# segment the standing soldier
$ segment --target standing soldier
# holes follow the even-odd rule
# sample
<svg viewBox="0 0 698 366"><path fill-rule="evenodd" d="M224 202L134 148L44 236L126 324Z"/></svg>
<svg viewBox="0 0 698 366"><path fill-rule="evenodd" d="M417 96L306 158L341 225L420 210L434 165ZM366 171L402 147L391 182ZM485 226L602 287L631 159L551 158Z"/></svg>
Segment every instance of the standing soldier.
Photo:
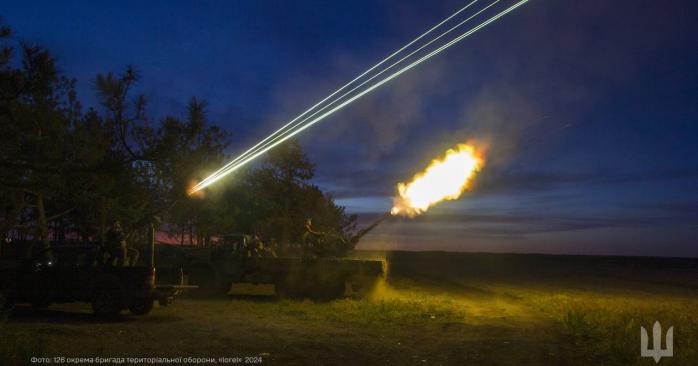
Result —
<svg viewBox="0 0 698 366"><path fill-rule="evenodd" d="M114 265L114 261L116 258L118 266L124 266L127 254L126 241L119 221L115 221L106 234L105 249L104 247L105 252L109 254L109 258L107 264Z"/></svg>
<svg viewBox="0 0 698 366"><path fill-rule="evenodd" d="M308 218L305 224L305 231L303 235L303 243L304 247L303 249L305 254L311 254L316 256L322 253L323 249L325 233L320 231L316 231L312 226L312 219Z"/></svg>

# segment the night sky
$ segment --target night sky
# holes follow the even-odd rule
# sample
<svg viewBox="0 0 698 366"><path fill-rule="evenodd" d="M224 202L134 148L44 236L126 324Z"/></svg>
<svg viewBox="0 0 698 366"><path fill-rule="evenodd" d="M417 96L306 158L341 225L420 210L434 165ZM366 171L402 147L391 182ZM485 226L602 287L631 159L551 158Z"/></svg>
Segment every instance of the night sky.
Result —
<svg viewBox="0 0 698 366"><path fill-rule="evenodd" d="M490 140L487 165L471 190L458 201L441 204L415 220L396 219L381 226L361 243L360 248L387 249L633 255L698 256L698 21L698 3L691 1L571 1L533 0L519 10L308 130L300 140L318 169L314 182L328 190L364 223L389 209L396 182L408 180L446 149L473 138ZM231 153L240 152L466 3L457 1L252 1L137 1L42 1L3 3L0 14L15 31L15 38L47 46L58 58L63 72L77 79L79 96L86 106L96 106L92 83L97 73L122 71L131 64L143 75L137 90L148 98L150 115L183 114L190 96L207 99L209 120L233 133Z"/></svg>

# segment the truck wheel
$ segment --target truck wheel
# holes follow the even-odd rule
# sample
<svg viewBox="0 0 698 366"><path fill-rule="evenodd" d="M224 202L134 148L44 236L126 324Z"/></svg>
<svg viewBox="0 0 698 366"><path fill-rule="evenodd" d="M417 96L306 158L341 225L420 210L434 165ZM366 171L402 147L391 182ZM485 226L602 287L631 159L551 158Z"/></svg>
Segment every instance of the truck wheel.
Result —
<svg viewBox="0 0 698 366"><path fill-rule="evenodd" d="M118 315L121 311L120 296L117 289L109 288L98 288L93 292L92 303L92 308L95 315L103 317L113 317Z"/></svg>
<svg viewBox="0 0 698 366"><path fill-rule="evenodd" d="M145 315L149 314L152 310L155 302L151 299L142 299L136 301L128 306L129 310L133 315Z"/></svg>

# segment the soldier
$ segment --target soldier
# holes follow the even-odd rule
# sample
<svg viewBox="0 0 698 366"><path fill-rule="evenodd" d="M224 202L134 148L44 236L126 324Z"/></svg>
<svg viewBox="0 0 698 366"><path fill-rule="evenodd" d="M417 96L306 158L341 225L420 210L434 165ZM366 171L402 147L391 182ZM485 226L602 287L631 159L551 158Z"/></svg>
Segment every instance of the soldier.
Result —
<svg viewBox="0 0 698 366"><path fill-rule="evenodd" d="M305 231L302 238L303 239L304 251L312 251L318 247L325 233L318 231L314 230L312 226L312 219L307 218L305 224Z"/></svg>
<svg viewBox="0 0 698 366"><path fill-rule="evenodd" d="M273 244L271 243L264 243L266 242L260 240L261 247L260 256L263 257L277 257L277 255Z"/></svg>
<svg viewBox="0 0 698 366"><path fill-rule="evenodd" d="M260 238L258 235L254 235L250 240L248 243L248 257L257 257L261 256L261 252L263 248L263 246Z"/></svg>
<svg viewBox="0 0 698 366"><path fill-rule="evenodd" d="M127 254L126 241L119 221L114 221L106 235L105 246L104 251L109 254L108 265L114 265L115 258L118 266L124 266L125 264Z"/></svg>
<svg viewBox="0 0 698 366"><path fill-rule="evenodd" d="M324 257L331 253L332 232L327 232L317 231L312 228L312 220L307 218L305 227L306 231L303 235L304 253L305 255L309 255L315 257Z"/></svg>

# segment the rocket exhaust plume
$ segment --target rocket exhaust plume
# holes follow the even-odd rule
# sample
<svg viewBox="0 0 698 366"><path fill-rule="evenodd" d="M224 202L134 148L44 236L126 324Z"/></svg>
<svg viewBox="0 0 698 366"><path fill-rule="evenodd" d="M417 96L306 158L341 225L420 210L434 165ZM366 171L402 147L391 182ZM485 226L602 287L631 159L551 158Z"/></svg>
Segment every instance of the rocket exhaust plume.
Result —
<svg viewBox="0 0 698 366"><path fill-rule="evenodd" d="M463 192L469 188L474 177L484 166L484 153L473 144L459 144L456 148L447 150L442 158L434 160L423 172L419 173L408 183L397 183L398 194L394 199L394 204L391 210L391 215L401 215L413 217L426 211L432 206L444 200L454 200L459 198Z"/></svg>

